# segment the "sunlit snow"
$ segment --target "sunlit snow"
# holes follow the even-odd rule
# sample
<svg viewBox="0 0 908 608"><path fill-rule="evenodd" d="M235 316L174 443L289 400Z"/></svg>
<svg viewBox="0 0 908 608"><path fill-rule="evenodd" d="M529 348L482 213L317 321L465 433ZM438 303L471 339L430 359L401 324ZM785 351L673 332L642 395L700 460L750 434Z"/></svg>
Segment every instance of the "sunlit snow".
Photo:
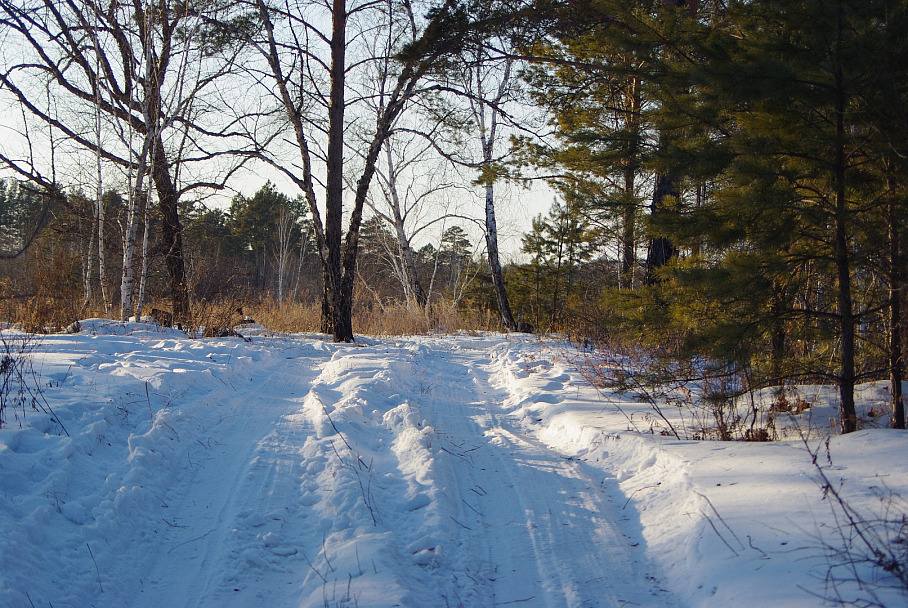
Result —
<svg viewBox="0 0 908 608"><path fill-rule="evenodd" d="M573 347L558 342L497 334L362 339L357 345L334 344L317 336L283 336L248 326L242 338L195 339L150 325L86 320L79 334L42 336L31 362L42 401L35 406L7 404L0 450L0 607L151 607L198 606L391 607L823 606L835 582L846 599L854 588L829 572L828 549L839 541L840 526L817 484L807 448L819 448L825 470L847 499L869 517L879 516L887 491L908 496L908 433L874 428L831 440L828 456L820 438L759 443L687 441L648 432L649 408L627 396L597 391L577 372ZM862 564L857 571L885 605L904 606L905 599L882 573ZM828 429L835 405L826 397L814 403L807 426ZM883 389L873 386L861 394L868 400Z"/></svg>

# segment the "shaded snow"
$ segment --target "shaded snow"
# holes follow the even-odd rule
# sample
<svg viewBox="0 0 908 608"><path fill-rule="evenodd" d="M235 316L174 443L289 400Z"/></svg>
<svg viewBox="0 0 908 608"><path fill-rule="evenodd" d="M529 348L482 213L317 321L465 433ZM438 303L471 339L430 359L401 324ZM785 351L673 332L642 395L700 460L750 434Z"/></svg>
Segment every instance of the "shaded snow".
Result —
<svg viewBox="0 0 908 608"><path fill-rule="evenodd" d="M336 345L314 336L280 336L252 326L239 338L191 340L174 330L94 319L83 321L81 334L44 336L32 360L50 412L9 410L0 446L0 606L466 606L822 606L827 566L822 543L835 541L832 514L821 496L805 445L795 439L765 444L696 442L628 431L627 414L645 418L647 408L623 396L597 394L554 345L530 338L486 334L365 340L361 345ZM831 440L828 473L854 505L878 515L880 488L908 494L908 459L905 432L869 430ZM904 595L883 590L888 605L905 605ZM864 401L881 400L879 387L870 387ZM811 413L819 422L826 399Z"/></svg>

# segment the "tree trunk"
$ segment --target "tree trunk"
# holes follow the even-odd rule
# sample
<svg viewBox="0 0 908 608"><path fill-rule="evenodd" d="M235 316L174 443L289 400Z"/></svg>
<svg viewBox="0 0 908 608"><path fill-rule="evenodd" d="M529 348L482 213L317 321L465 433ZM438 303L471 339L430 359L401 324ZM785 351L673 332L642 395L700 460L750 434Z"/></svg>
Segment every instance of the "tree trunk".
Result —
<svg viewBox="0 0 908 608"><path fill-rule="evenodd" d="M324 233L314 190L309 147L304 127L311 119L302 115L287 86L290 79L283 74L273 26L266 3L259 1L258 6L267 38L267 49L263 49L279 92L285 112L293 127L302 162L303 175L299 178L276 162L269 161L297 184L304 192L312 217L322 264L324 286L322 329L331 332L336 342L353 341L352 322L353 292L359 231L363 207L378 155L394 121L413 92L416 82L433 64L427 56L407 63L398 78L396 87L378 121L376 132L365 160L365 168L358 182L345 243L341 244L344 180L343 171L345 92L345 54L347 17L345 0L332 0L330 8L332 15L332 31L330 41L330 89L329 93L325 191L325 214ZM430 24L424 33L432 43L448 32ZM310 51L297 46L298 58L304 65ZM439 46L429 55L436 56L443 51Z"/></svg>
<svg viewBox="0 0 908 608"><path fill-rule="evenodd" d="M906 424L902 388L903 375L902 368L902 318L901 311L902 265L900 249L900 238L897 221L897 207L895 197L895 188L890 177L890 199L887 213L889 245L889 311L890 315L889 340L889 359L891 414L891 427L897 429L906 429Z"/></svg>
<svg viewBox="0 0 908 608"><path fill-rule="evenodd" d="M848 212L846 194L846 154L845 147L846 135L845 120L846 96L843 73L841 64L837 64L835 71L835 144L833 163L833 176L835 203L835 261L838 283L837 298L840 326L840 361L839 380L841 429L843 433L853 432L857 430L857 420L854 396L855 374L855 338L856 320L853 308L851 276L847 227ZM840 13L837 24L835 56L841 52L842 40L842 17Z"/></svg>
<svg viewBox="0 0 908 608"><path fill-rule="evenodd" d="M511 311L503 277L499 254L497 222L495 214L493 182L489 181L486 187L485 198L485 236L494 294L502 323L507 330L514 331L518 328ZM488 103L484 97L480 67L476 67L476 92L479 98L478 102L474 107L474 118L479 125L484 165L489 167L494 159L493 154L497 133L499 110L498 106L504 98L508 90L513 61L509 58L505 64L503 73L495 98ZM490 106L491 114L488 126L485 122L485 108Z"/></svg>
<svg viewBox="0 0 908 608"><path fill-rule="evenodd" d="M151 230L149 208L151 201L151 189L149 184L146 190L144 198L143 211L144 227L143 234L141 267L139 285L136 306L136 313L137 318L141 318L144 306L148 274L149 250L148 252L150 231Z"/></svg>
<svg viewBox="0 0 908 608"><path fill-rule="evenodd" d="M558 246L554 274L554 285L552 299L551 312L548 331L553 333L556 329L556 323L558 318L558 314L561 282L561 274L563 262L564 232L565 232L563 224L558 231Z"/></svg>
<svg viewBox="0 0 908 608"><path fill-rule="evenodd" d="M105 228L105 215L101 176L101 164L99 155L98 166L98 180L95 206L96 204L96 215L97 247L99 278L99 285L105 314L110 316L112 306L110 298L110 292L107 280L107 270Z"/></svg>
<svg viewBox="0 0 908 608"><path fill-rule="evenodd" d="M485 220L486 228L485 235L490 269L495 297L502 323L509 331L516 331L517 325L513 317L504 283L499 255L498 244L497 222L495 214L493 185L489 185L486 189L485 204Z"/></svg>
<svg viewBox="0 0 908 608"><path fill-rule="evenodd" d="M137 244L139 201L145 188L144 180L146 172L145 161L147 150L146 146L139 161L135 177L132 176L132 167L130 166L128 203L126 222L126 228L123 237L123 266L121 276L121 320L127 321L135 312L136 281L135 256Z"/></svg>
<svg viewBox="0 0 908 608"><path fill-rule="evenodd" d="M346 6L344 0L333 0L332 12L331 64L330 69L331 81L330 86L328 140L326 163L326 216L325 233L327 253L326 291L328 295L328 305L335 342L352 342L352 311L345 311L342 293L342 249L343 190L344 186L343 165L345 93Z"/></svg>
<svg viewBox="0 0 908 608"><path fill-rule="evenodd" d="M156 148L155 155L156 161L153 168L153 179L158 194L159 206L162 218L162 243L166 267L170 281L173 320L178 323L187 323L190 318L189 299L182 239L182 229L179 217L179 194L176 189L167 164L164 160L166 158L162 141L158 135L155 144Z"/></svg>
<svg viewBox="0 0 908 608"><path fill-rule="evenodd" d="M836 265L838 277L838 289L837 298L840 320L840 361L839 382L841 421L841 429L844 434L858 430L854 397L855 375L855 320L851 292L850 263L848 257L846 233L843 218L836 218Z"/></svg>
<svg viewBox="0 0 908 608"><path fill-rule="evenodd" d="M638 212L636 202L636 178L640 162L639 156L640 116L642 108L642 96L639 78L632 78L630 85L630 115L629 124L630 130L629 147L623 173L624 183L623 187L626 199L626 206L622 218L622 260L621 275L619 281L620 287L627 289L633 288L634 276L634 269L636 265L636 227Z"/></svg>
<svg viewBox="0 0 908 608"><path fill-rule="evenodd" d="M321 305L321 324L320 328L322 334L334 334L334 323L331 304L331 294L329 290L329 281L330 281L327 263L323 260L322 267L323 289Z"/></svg>
<svg viewBox="0 0 908 608"><path fill-rule="evenodd" d="M135 271L135 254L137 243L137 215L135 195L131 195L128 205L126 224L126 231L123 238L123 265L121 277L121 308L120 312L121 320L126 321L135 313L135 294L136 290Z"/></svg>
<svg viewBox="0 0 908 608"><path fill-rule="evenodd" d="M636 169L632 167L627 167L624 173L624 188L627 199L627 206L624 211L622 219L622 258L620 282L620 287L630 290L633 286L634 267L636 264L636 209L632 202L634 198Z"/></svg>
<svg viewBox="0 0 908 608"><path fill-rule="evenodd" d="M377 121L376 130L364 160L363 171L356 185L353 208L351 213L343 251L343 271L337 308L334 312L337 325L333 328L335 342L352 342L354 338L352 327L352 312L360 227L362 222L363 211L371 182L376 170L376 163L396 119L413 93L414 88L422 73L408 64L399 76L393 92L387 105Z"/></svg>
<svg viewBox="0 0 908 608"><path fill-rule="evenodd" d="M651 285L658 282L655 272L660 268L666 265L677 252L669 238L659 236L651 239L646 264L646 284ZM650 211L653 216L666 212L664 200L668 197L678 197L675 188L675 180L674 176L658 174L656 178L656 182Z"/></svg>
<svg viewBox="0 0 908 608"><path fill-rule="evenodd" d="M855 373L855 329L856 321L853 309L850 262L846 221L848 213L845 186L846 161L844 145L845 139L845 127L844 122L845 98L841 72L840 68L836 75L836 137L834 157L835 213L835 260L838 282L837 299L840 323L840 363L839 380L841 427L843 433L857 431L857 421L854 397Z"/></svg>
<svg viewBox="0 0 908 608"><path fill-rule="evenodd" d="M86 312L90 308L93 296L92 291L92 269L94 266L94 245L97 232L94 223L93 212L89 212L92 220L88 231L89 235L88 245L83 255L83 267L82 271L84 299L83 304L83 312Z"/></svg>
<svg viewBox="0 0 908 608"><path fill-rule="evenodd" d="M311 216L316 246L322 268L321 332L326 333L333 333L331 275L329 271L329 252L325 230L318 204L312 174L311 155L305 129L305 120L301 109L294 100L288 87L289 77L284 74L280 61L280 55L268 6L263 1L259 0L257 4L259 12L267 37L267 47L263 53L271 69L271 73L279 92L282 106L293 129L302 167L302 176L298 176L279 165L277 165L303 192ZM343 102L343 85L337 90ZM343 44L340 44L341 57L343 60ZM332 62L334 59L334 45L332 45ZM331 95L336 94L332 83ZM340 77L343 78L343 70L340 66ZM338 25L335 19L334 28ZM342 19L341 26L346 21ZM303 49L298 50L303 54Z"/></svg>

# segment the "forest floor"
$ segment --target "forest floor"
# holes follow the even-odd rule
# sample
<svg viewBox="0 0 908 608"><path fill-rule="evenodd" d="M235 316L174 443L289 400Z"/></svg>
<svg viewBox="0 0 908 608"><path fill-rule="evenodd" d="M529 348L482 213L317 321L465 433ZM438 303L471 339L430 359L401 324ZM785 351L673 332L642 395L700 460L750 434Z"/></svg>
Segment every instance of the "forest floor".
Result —
<svg viewBox="0 0 908 608"><path fill-rule="evenodd" d="M907 601L895 578L861 560L864 555L839 501L823 493L817 477L822 470L852 513L868 523L903 513L908 490L908 433L871 427L844 437L828 434L835 411L834 390L803 387L813 407L790 420L805 437L762 443L698 441L660 434L661 425L685 414L666 405L662 418L632 396L596 390L580 371L597 353L583 353L560 341L500 334L446 335L362 339L355 345L331 343L318 335L277 335L258 327L242 328L247 338L191 339L173 329L86 319L79 334L35 337L3 331L7 354L21 363L6 386L0 447L0 605L10 607L164 606L425 607L821 606L835 598L899 606ZM866 384L858 395L863 415L885 403L885 386ZM876 527L896 548L905 531Z"/></svg>

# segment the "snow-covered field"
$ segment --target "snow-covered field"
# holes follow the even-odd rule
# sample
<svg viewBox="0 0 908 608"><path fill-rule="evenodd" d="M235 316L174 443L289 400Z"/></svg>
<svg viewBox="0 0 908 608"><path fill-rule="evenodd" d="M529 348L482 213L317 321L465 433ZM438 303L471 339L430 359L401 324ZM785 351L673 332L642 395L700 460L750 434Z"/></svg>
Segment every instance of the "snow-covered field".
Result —
<svg viewBox="0 0 908 608"><path fill-rule="evenodd" d="M834 569L830 580L828 546L841 547L842 516L823 498L806 444L796 439L768 443L696 442L628 429L630 421L647 421L650 407L623 395L601 394L581 377L569 347L528 337L485 334L364 339L357 345L335 345L316 336L278 336L247 327L249 338L197 339L149 325L87 320L79 334L43 336L31 356L32 382L42 390L37 410L7 402L0 445L0 607L339 606L364 607L822 606L836 580L844 598L873 597L887 607L908 605L889 579L865 565ZM905 503L878 498L892 491L908 498L908 433L870 428L830 440L828 455L821 436L808 442L843 497L869 520ZM832 399L817 391L807 427L828 428ZM864 387L861 403L866 410L883 399L881 387ZM863 591L845 580L856 574L871 585Z"/></svg>

